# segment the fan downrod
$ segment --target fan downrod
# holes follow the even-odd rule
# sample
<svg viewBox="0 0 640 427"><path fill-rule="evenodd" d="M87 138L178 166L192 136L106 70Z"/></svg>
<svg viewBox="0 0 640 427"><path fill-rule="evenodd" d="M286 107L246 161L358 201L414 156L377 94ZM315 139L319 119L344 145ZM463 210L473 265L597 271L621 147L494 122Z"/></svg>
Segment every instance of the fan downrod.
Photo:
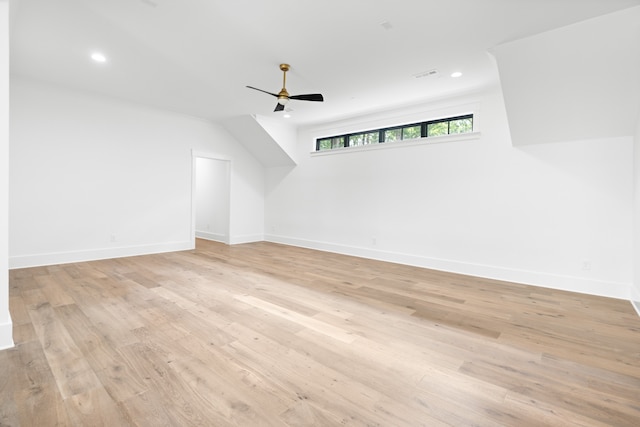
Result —
<svg viewBox="0 0 640 427"><path fill-rule="evenodd" d="M278 99L282 101L280 103L283 105L287 103L289 99L290 96L286 89L286 73L290 68L290 64L286 64L282 63L284 64L280 64L280 68L283 73L283 85L281 90L278 94Z"/></svg>

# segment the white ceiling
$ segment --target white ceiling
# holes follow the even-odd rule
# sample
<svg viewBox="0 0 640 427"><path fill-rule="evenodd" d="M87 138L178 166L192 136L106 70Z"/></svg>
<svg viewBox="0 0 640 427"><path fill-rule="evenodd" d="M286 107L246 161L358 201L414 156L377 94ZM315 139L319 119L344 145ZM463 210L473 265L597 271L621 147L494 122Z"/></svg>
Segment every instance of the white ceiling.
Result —
<svg viewBox="0 0 640 427"><path fill-rule="evenodd" d="M272 92L279 92L283 76L277 66L284 61L293 67L287 76L287 88L292 95L321 92L325 98L325 103L291 101L291 123L301 125L340 119L387 108L427 101L481 88L498 82L497 67L487 51L502 44L640 4L638 0L232 0L10 0L11 73L15 76L25 76L221 122L248 113L278 117L283 113L273 113L276 98L245 88L248 84ZM93 63L88 56L97 49L109 57L106 64ZM437 76L418 78L413 76L432 69L438 70ZM453 71L461 71L463 76L456 79L449 77Z"/></svg>

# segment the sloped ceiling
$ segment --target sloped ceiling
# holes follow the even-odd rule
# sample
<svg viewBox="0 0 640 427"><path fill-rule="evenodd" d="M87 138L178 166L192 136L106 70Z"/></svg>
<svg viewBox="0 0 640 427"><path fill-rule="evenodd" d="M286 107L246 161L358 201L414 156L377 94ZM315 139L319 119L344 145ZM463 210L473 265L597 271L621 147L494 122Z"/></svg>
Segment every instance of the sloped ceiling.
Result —
<svg viewBox="0 0 640 427"><path fill-rule="evenodd" d="M291 94L321 92L326 102L290 102L290 125L297 126L325 122L472 91L498 83L498 72L486 50L595 17L640 5L640 0L323 0L11 0L10 33L12 74L29 77L80 90L88 91L220 122L242 116L264 116L284 121L282 113L274 113L275 98L246 88L247 84L277 93L283 78L278 66L282 61L292 65L286 84ZM88 56L97 49L109 58L105 64L95 64ZM434 68L438 73L431 77L414 77ZM454 79L449 76L454 71L461 71L464 76ZM514 78L505 70L508 88Z"/></svg>
<svg viewBox="0 0 640 427"><path fill-rule="evenodd" d="M493 51L496 57L509 123L513 144L517 145L633 135L640 115L640 7L635 7L497 46Z"/></svg>
<svg viewBox="0 0 640 427"><path fill-rule="evenodd" d="M296 164L292 150L288 149L286 141L292 138L287 138L281 134L274 134L271 129L269 123L254 116L246 115L242 115L224 121L224 127L254 155L264 167L292 166Z"/></svg>

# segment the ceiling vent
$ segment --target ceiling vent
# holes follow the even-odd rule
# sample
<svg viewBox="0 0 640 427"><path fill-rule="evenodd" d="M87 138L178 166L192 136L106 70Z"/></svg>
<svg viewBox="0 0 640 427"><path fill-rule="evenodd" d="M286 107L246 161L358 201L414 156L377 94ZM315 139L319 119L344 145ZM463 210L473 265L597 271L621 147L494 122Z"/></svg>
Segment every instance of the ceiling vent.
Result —
<svg viewBox="0 0 640 427"><path fill-rule="evenodd" d="M432 70L425 71L414 75L415 78L436 77L439 73L437 69L436 69L430 69Z"/></svg>

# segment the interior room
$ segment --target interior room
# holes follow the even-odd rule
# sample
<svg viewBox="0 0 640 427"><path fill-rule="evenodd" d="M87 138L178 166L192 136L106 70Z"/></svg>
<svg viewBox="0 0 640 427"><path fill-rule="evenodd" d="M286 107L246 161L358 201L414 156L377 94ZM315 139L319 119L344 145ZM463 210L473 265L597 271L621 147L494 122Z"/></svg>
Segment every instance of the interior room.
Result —
<svg viewBox="0 0 640 427"><path fill-rule="evenodd" d="M528 425L631 426L640 425L640 105L640 0L460 0L328 1L291 0L0 0L0 197L6 207L0 210L0 425L238 425L523 426Z"/></svg>

